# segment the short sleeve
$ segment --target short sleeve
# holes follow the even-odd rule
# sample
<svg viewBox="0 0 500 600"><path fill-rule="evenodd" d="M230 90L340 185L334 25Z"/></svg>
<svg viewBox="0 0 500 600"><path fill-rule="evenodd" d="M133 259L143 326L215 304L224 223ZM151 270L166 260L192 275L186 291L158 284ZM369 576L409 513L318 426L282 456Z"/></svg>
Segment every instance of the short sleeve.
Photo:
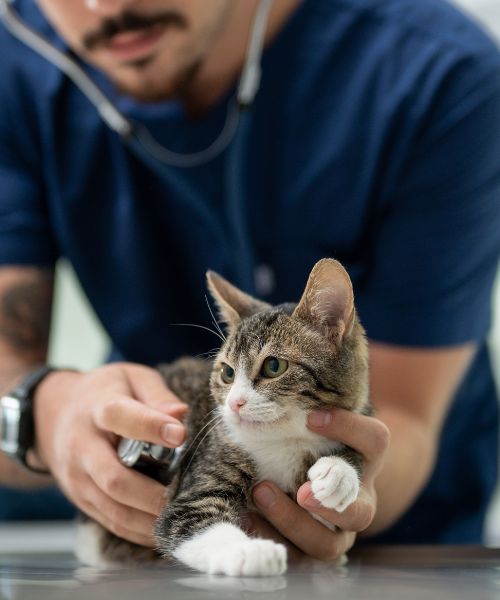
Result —
<svg viewBox="0 0 500 600"><path fill-rule="evenodd" d="M53 264L57 257L57 252L50 226L50 220L44 194L43 177L41 173L42 160L39 149L39 143L35 142L35 132L29 126L29 117L22 109L22 98L17 98L8 103L5 91L0 94L0 265L26 264L47 266ZM11 90L14 82L10 81ZM16 100L16 107L11 106Z"/></svg>
<svg viewBox="0 0 500 600"><path fill-rule="evenodd" d="M359 310L370 338L383 342L414 346L446 346L484 339L490 326L492 291L500 253L500 59L493 53L487 60L462 61L444 76L422 122L420 130L392 187L387 190L372 236L373 244L366 278L357 295Z"/></svg>

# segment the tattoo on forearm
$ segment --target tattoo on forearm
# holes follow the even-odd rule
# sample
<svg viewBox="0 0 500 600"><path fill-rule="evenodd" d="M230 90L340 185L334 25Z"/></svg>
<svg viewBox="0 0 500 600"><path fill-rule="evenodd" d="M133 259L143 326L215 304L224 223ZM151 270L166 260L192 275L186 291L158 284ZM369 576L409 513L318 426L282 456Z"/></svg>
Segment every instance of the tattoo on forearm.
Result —
<svg viewBox="0 0 500 600"><path fill-rule="evenodd" d="M18 354L31 357L38 356L43 360L46 352L49 337L50 319L53 285L53 278L52 271L37 271L23 282L19 282L6 289L0 297L0 337Z"/></svg>

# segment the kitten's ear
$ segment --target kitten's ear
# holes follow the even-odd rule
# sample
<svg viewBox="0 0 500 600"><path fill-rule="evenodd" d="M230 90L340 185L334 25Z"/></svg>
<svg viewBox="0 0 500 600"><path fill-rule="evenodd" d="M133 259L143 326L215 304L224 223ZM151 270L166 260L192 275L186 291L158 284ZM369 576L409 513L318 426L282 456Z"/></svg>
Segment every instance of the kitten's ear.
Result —
<svg viewBox="0 0 500 600"><path fill-rule="evenodd" d="M217 305L220 319L228 325L230 329L234 328L240 320L262 310L270 308L269 304L256 299L237 288L221 276L212 271L208 271L206 276L209 290Z"/></svg>
<svg viewBox="0 0 500 600"><path fill-rule="evenodd" d="M318 329L329 339L339 343L343 337L350 334L354 321L354 298L352 284L347 272L338 261L331 259L321 259L314 267L311 272L304 292L300 301L292 315L307 321Z"/></svg>

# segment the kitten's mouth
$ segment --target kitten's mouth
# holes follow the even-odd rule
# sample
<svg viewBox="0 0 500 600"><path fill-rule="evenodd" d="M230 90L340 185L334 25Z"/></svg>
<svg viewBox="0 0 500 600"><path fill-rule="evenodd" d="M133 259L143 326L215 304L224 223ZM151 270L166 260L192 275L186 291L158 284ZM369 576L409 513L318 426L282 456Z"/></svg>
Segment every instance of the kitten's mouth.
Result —
<svg viewBox="0 0 500 600"><path fill-rule="evenodd" d="M261 429L272 426L273 427L280 424L288 418L285 415L269 421L266 421L243 416L239 415L234 415L234 423L242 427L253 429Z"/></svg>

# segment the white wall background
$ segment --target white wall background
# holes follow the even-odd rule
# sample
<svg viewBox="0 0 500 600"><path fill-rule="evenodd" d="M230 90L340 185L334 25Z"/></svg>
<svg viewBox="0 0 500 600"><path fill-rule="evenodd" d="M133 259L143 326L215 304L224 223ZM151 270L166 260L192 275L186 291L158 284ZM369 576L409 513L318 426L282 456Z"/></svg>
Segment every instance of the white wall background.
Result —
<svg viewBox="0 0 500 600"><path fill-rule="evenodd" d="M500 0L449 0L458 6L471 16L473 18L482 24L496 39L500 40Z"/></svg>
<svg viewBox="0 0 500 600"><path fill-rule="evenodd" d="M49 356L51 364L62 366L71 366L86 370L95 367L103 361L109 344L105 333L99 324L82 293L70 268L63 261L59 266L56 287L53 327ZM452 0L467 11L476 19L482 22L489 31L500 40L500 0ZM500 276L497 282L495 298L496 316L491 336L491 342L494 353L494 364L500 386ZM491 539L500 546L500 488L492 508L489 527Z"/></svg>
<svg viewBox="0 0 500 600"><path fill-rule="evenodd" d="M73 271L69 264L64 261L60 261L57 267L51 337L49 348L49 364L61 367L72 367L84 370L92 369L104 361L109 344L109 340L82 291Z"/></svg>

